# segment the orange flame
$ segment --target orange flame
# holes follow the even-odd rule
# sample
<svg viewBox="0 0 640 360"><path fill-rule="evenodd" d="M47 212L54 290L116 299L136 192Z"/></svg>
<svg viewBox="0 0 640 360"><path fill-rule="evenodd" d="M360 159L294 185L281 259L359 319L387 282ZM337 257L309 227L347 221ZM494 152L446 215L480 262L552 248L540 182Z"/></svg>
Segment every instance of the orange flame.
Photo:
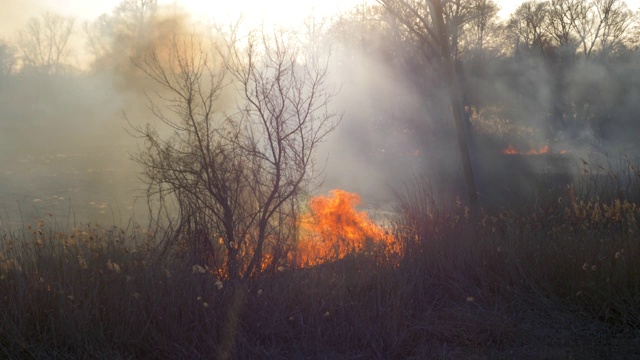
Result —
<svg viewBox="0 0 640 360"><path fill-rule="evenodd" d="M338 189L330 190L330 196L318 196L311 198L308 204L308 212L300 217L297 224L299 228L299 236L287 237L284 242L275 233L266 238L259 270L266 270L272 268L282 271L290 265L296 267L309 267L344 258L350 254L357 253L374 256L376 260L385 259L387 260L400 254L400 242L393 237L388 230L384 229L368 218L367 213L356 211L355 207L360 203L360 198L357 194ZM229 277L226 267L219 265L228 261L225 255L224 259L217 259L210 258L207 262L211 267L194 268L194 272L208 272L215 275L220 279ZM238 258L251 258L254 254L250 244L253 240L250 234L246 234L247 239L239 245L230 245L236 247ZM214 233L212 237L217 239L216 244L222 249L226 246L223 238ZM276 258L276 252L282 250L286 252L285 258ZM285 249L277 249L277 243L284 243Z"/></svg>
<svg viewBox="0 0 640 360"><path fill-rule="evenodd" d="M507 148L503 149L502 152L503 154L507 154L512 155L517 154L519 153L517 149L510 143Z"/></svg>
<svg viewBox="0 0 640 360"><path fill-rule="evenodd" d="M538 155L545 154L549 152L549 147L550 146L546 145L539 150L532 149L527 152L526 154L529 155Z"/></svg>
<svg viewBox="0 0 640 360"><path fill-rule="evenodd" d="M522 154L529 155L540 155L549 153L549 145L545 145L541 148L537 150L538 149L531 149L525 152L521 152L516 149L511 143L507 148L503 149L501 153L503 154L512 155ZM567 152L566 151L562 151L559 153L563 154Z"/></svg>
<svg viewBox="0 0 640 360"><path fill-rule="evenodd" d="M337 189L333 189L329 197L319 196L312 198L309 202L309 213L301 222L302 237L297 247L295 263L300 266L313 266L323 262L342 258L353 252L372 252L377 246L382 246L386 249L391 249L397 247L397 242L389 233L369 219L365 212L359 212L354 209L361 201L357 194Z"/></svg>

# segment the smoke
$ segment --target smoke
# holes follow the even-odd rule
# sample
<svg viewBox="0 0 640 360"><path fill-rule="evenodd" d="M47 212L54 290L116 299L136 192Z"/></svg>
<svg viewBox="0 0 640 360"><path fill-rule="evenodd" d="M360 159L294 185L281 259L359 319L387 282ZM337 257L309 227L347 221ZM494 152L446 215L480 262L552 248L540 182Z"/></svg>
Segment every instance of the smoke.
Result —
<svg viewBox="0 0 640 360"><path fill-rule="evenodd" d="M95 53L89 72L67 72L44 74L34 71L24 71L0 79L0 98L3 122L0 126L0 212L5 223L19 224L21 215L27 220L40 217L47 213L54 213L62 225L91 221L124 224L134 216L136 221L145 222L144 185L138 180L140 169L131 159L142 143L132 135L131 125L141 125L154 122L154 118L150 111L147 96L154 97L162 94L161 89L134 63L141 62L154 51L163 66L169 69L175 60L168 53L195 50L186 48L189 43L203 46L202 51L213 55L211 36L207 30L192 23L187 14L174 8L168 9L161 8L156 13L148 15L142 24L127 18L117 18L116 14L101 17L102 25L110 25L108 32L96 26L92 30L101 51Z"/></svg>
<svg viewBox="0 0 640 360"><path fill-rule="evenodd" d="M471 120L475 131L479 187L490 193L513 194L519 192L516 188L521 187L532 191L527 195L548 191L551 185L560 188L584 175L585 164L592 169L600 167L608 168L616 162L623 167L612 170L619 171L628 165L621 160L624 156L635 162L638 149L637 133L640 129L636 119L640 107L637 101L640 80L637 54L630 51L612 56L594 56L586 58L579 55L568 60L538 56L514 56L503 58L487 57L476 63L466 64L465 71L476 108L482 112ZM499 150L511 145L523 153L549 145L549 153L542 156L503 156ZM545 176L552 184L541 184ZM506 196L497 196L503 200Z"/></svg>
<svg viewBox="0 0 640 360"><path fill-rule="evenodd" d="M456 186L444 179L455 178L460 165L450 113L448 93L440 78L425 73L420 63L403 63L386 59L374 50L348 44L337 44L332 51L332 65L330 72L335 82L341 85L341 90L336 102L336 107L344 111L343 121L325 144L320 159L326 159L326 178L322 190L338 188L360 194L365 206L386 209L393 200L395 190L399 190L419 176L424 176L451 190Z"/></svg>
<svg viewBox="0 0 640 360"><path fill-rule="evenodd" d="M8 35L13 33L17 29L26 24L27 20L33 16L33 14L39 14L45 11L45 7L39 0L6 0L2 2L2 10L0 13L0 33Z"/></svg>
<svg viewBox="0 0 640 360"><path fill-rule="evenodd" d="M0 203L4 214L19 214L18 204L34 217L48 211L66 215L70 206L79 220L96 219L126 221L134 211L144 214L144 208L131 207L144 190L138 178L139 168L131 159L142 142L130 135L130 125L154 123L147 99L164 93L138 66L154 50L162 66L170 69L176 59L168 54L201 49L215 57L216 31L193 21L187 13L174 7L143 14L109 13L89 23L86 28L90 37L86 46L92 53L90 71L52 74L20 73L0 78L0 105L3 121L0 125ZM499 193L509 197L508 182L536 185L531 176L551 169L558 174L578 168L576 162L637 151L640 107L640 60L636 51L611 57L579 58L562 64L539 57L483 54L466 57L459 66L471 123L471 155L481 195ZM392 31L365 31L362 39L334 40L329 71L332 82L341 89L332 106L344 113L343 121L323 145L317 162L327 175L320 191L339 188L360 194L365 205L384 206L392 202L394 189L401 189L421 175L431 182L437 194L464 195L459 153L443 71L423 58L411 43L396 40ZM3 25L13 27L45 9L37 2L10 1L3 5ZM523 152L548 145L553 156L505 156L500 152L510 144ZM221 112L236 104L232 86L221 98Z"/></svg>
<svg viewBox="0 0 640 360"><path fill-rule="evenodd" d="M626 156L633 160L639 148L637 115L640 110L640 63L637 51L623 48L618 54L564 57L561 51L556 54L507 54L489 51L464 54L458 66L463 86L464 103L471 123L470 146L476 182L484 204L500 204L509 199L530 200L554 187L561 190L584 173L583 159L593 168L609 165ZM334 42L332 75L342 88L337 104L345 112L343 122L325 146L327 160L325 190L337 187L362 194L363 203L384 205L393 198L391 189L401 189L419 176L427 178L437 195L448 194L465 198L457 139L453 126L446 81L439 67L395 44L388 29L378 32L373 29L341 42ZM501 153L510 145L523 153L511 156ZM548 149L549 153L524 155L541 149ZM359 33L345 26L353 35ZM358 26L367 26L353 19Z"/></svg>
<svg viewBox="0 0 640 360"><path fill-rule="evenodd" d="M152 52L159 54L163 63L168 66L166 55L170 50L172 39L184 37L188 32L189 15L185 13L173 11L170 15L161 9L156 12L149 14L134 14L120 13L107 18L99 19L94 23L87 25L90 41L93 48L94 58L91 65L92 71L97 74L107 74L115 80L113 85L117 90L140 94L148 90L153 90L153 82L144 80L148 77L135 65Z"/></svg>

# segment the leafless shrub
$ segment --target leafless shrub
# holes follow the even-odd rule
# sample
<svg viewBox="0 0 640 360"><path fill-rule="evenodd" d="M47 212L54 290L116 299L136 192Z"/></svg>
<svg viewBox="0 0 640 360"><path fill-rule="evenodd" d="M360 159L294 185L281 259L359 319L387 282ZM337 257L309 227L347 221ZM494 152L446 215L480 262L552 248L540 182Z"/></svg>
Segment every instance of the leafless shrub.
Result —
<svg viewBox="0 0 640 360"><path fill-rule="evenodd" d="M186 239L194 257L207 263L229 278L247 277L274 263L286 248L286 242L293 240L297 199L318 178L314 168L314 154L318 145L336 126L340 117L329 108L333 94L326 85L327 64L314 59L306 61L283 32L272 36L254 31L243 46L236 36L229 36L222 46L208 46L197 36L175 37L167 53L152 51L135 64L163 89L149 98L151 111L164 127L136 127L137 134L144 138L145 146L135 158L142 166L151 196L158 196L163 200L170 196L176 200L179 220L173 240Z"/></svg>

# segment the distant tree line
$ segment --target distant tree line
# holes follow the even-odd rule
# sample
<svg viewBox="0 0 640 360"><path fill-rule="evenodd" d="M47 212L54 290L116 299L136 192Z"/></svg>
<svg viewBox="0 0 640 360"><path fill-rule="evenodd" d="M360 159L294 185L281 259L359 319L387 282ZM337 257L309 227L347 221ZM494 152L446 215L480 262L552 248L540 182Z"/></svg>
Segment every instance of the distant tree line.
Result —
<svg viewBox="0 0 640 360"><path fill-rule="evenodd" d="M0 99L8 115L23 122L63 118L46 114L73 107L59 105L59 99L89 92L95 84L85 79L107 75L121 91L141 84L153 117L162 126L136 126L135 131L145 143L137 157L152 197L174 200L179 217L172 225L175 232L169 244L185 242L195 258L224 269L233 278L252 276L266 268L275 269L294 247L289 236L279 234L284 229L293 233L300 199L314 185L319 175L313 166L315 150L341 117L331 109L334 101L340 101L329 85L333 71L341 74L340 80L372 95L365 107L347 109L344 125L359 116L367 118L353 134L368 134L369 142L354 142L373 159L379 143L395 131L423 146L417 153L428 154L430 167L446 175L456 133L451 120L451 108L460 107L474 157L486 143L498 149L517 139L508 137L524 130L520 140L531 146L569 144L604 151L613 143L624 149L638 149L640 78L639 16L621 0L561 0L525 2L506 18L498 17L499 7L491 0L451 0L447 1L385 0L362 4L328 21L310 20L302 31L273 35L255 31L240 42L236 28L211 43L189 36L191 25L182 15L160 16L156 0L124 0L111 12L77 28L75 19L48 13L31 19L12 42L0 42ZM382 90L392 82L409 89L398 96L419 98L418 106L405 107ZM232 89L235 106L218 106ZM358 79L358 67L375 70ZM374 89L367 89L375 77L381 79ZM24 110L11 107L13 103L26 103ZM38 79L35 89L25 79ZM85 53L81 53L77 43L85 43ZM488 132L480 131L492 119Z"/></svg>
<svg viewBox="0 0 640 360"><path fill-rule="evenodd" d="M461 100L472 129L478 114L506 121L509 126L536 128L541 134L532 142L558 144L565 143L605 151L614 142L627 149L639 149L635 136L630 135L638 126L636 113L640 110L637 99L640 87L640 36L639 12L633 10L622 0L574 0L526 1L505 18L499 17L499 5L491 0L451 0L442 2L450 52L455 61L459 84L462 89ZM434 1L396 0L380 0L374 3L362 4L335 20L328 32L328 38L349 54L358 51L365 58L376 58L394 72L395 76L411 83L416 94L422 94L426 109L443 107L442 97L434 96L434 89L446 88L441 50L438 46L437 27L433 20ZM448 121L434 118L447 113L444 109L426 115L432 119L399 109L387 109L388 116L397 119L393 125L405 130L410 129L427 144L437 144ZM502 146L507 139L495 140Z"/></svg>
<svg viewBox="0 0 640 360"><path fill-rule="evenodd" d="M526 1L505 18L499 17L499 5L494 0L449 0L442 3L450 50L456 64L463 93L463 106L470 113L496 106L502 109L504 117L516 122L531 123L529 113L542 113L533 122L546 128L547 135L553 138L561 131L575 133L587 128L599 137L606 137L613 121L626 125L628 115L637 109L622 98L637 91L637 79L633 74L640 47L640 25L638 12L630 9L624 0L572 0ZM111 12L79 26L75 19L50 13L34 17L18 33L14 41L0 40L0 74L4 77L20 73L57 74L84 71L97 72L116 69L128 79L137 73L130 60L164 36L157 31L169 33L180 25L157 19L158 5L156 0L124 0ZM426 94L442 84L435 24L432 19L433 3L429 1L405 0L381 0L361 4L314 29L313 41L320 50L330 47L346 51L336 52L335 63L341 63L340 56L356 51L386 65L399 76L412 82L416 92ZM79 44L85 44L84 53L80 51ZM440 100L433 96L425 102ZM604 82L594 76L608 78Z"/></svg>

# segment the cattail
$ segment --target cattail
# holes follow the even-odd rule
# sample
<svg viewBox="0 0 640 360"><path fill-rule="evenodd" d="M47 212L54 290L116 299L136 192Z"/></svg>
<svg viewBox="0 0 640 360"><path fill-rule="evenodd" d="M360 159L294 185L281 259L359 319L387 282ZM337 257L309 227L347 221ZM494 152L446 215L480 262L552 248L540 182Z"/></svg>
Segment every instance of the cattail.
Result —
<svg viewBox="0 0 640 360"><path fill-rule="evenodd" d="M202 274L206 273L206 269L199 265L195 265L192 267L192 271L194 274L197 273Z"/></svg>
<svg viewBox="0 0 640 360"><path fill-rule="evenodd" d="M109 259L107 265L108 269L117 273L120 273L121 271L119 265L113 262Z"/></svg>
<svg viewBox="0 0 640 360"><path fill-rule="evenodd" d="M77 257L78 263L81 269L86 269L88 268L88 264L87 264L86 260L83 255L78 255Z"/></svg>

